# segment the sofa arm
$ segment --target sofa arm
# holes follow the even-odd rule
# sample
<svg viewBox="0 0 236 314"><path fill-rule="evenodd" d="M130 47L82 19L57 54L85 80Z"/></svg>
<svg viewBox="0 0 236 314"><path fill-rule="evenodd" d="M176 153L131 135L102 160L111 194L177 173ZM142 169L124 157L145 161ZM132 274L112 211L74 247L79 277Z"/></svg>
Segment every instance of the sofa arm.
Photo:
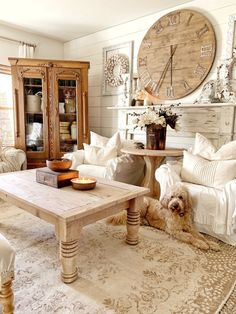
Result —
<svg viewBox="0 0 236 314"><path fill-rule="evenodd" d="M26 169L27 164L26 161L26 155L24 151L20 149L17 149L13 147L6 147L2 149L1 158L1 160L7 164L11 165L11 170L14 171L22 170Z"/></svg>
<svg viewBox="0 0 236 314"><path fill-rule="evenodd" d="M162 199L172 185L178 182L182 182L180 175L182 163L178 161L173 161L166 164L164 164L159 167L155 172L155 177L158 182L159 182L160 186L160 199Z"/></svg>
<svg viewBox="0 0 236 314"><path fill-rule="evenodd" d="M235 179L226 183L226 184L223 189L222 198L223 198L221 203L226 208L220 208L219 216L221 216L221 213L228 213L225 215L226 219L226 233L229 235L236 234L236 181Z"/></svg>
<svg viewBox="0 0 236 314"><path fill-rule="evenodd" d="M71 169L76 170L79 165L84 163L84 150L78 150L76 151L71 153L67 153L62 156L62 158L66 158L72 160L72 162Z"/></svg>
<svg viewBox="0 0 236 314"><path fill-rule="evenodd" d="M141 182L144 176L144 171L145 163L142 157L130 155L128 154L124 154L120 156L115 158L110 159L107 163L106 168L106 178L108 179L122 182L135 185L139 185Z"/></svg>

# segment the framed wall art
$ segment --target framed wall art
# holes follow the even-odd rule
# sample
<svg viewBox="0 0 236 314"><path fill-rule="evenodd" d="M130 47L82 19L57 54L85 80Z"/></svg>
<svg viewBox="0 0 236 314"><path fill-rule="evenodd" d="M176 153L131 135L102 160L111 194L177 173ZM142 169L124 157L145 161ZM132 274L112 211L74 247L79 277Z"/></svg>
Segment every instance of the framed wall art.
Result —
<svg viewBox="0 0 236 314"><path fill-rule="evenodd" d="M234 15L230 15L228 21L227 39L226 55L226 58L229 58L236 57L236 14L232 14Z"/></svg>
<svg viewBox="0 0 236 314"><path fill-rule="evenodd" d="M133 42L131 41L120 44L103 48L103 80L102 95L119 95L124 94L125 97L129 98L130 93L132 89L132 71L133 49Z"/></svg>

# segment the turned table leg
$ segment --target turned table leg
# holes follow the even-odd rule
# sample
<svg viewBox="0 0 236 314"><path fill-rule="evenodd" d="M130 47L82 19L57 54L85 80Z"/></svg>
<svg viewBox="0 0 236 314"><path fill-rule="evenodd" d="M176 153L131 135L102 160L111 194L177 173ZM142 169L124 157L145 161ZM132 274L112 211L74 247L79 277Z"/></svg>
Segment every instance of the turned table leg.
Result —
<svg viewBox="0 0 236 314"><path fill-rule="evenodd" d="M63 282L68 284L73 282L77 279L78 275L77 264L78 244L78 240L74 240L72 241L68 241L66 242L60 241L60 255L61 263L62 267L61 276Z"/></svg>
<svg viewBox="0 0 236 314"><path fill-rule="evenodd" d="M126 243L130 245L134 245L138 244L138 232L140 224L140 215L139 206L141 205L142 199L141 197L134 199L130 200L130 205L128 210L127 208L127 225L126 223L127 228Z"/></svg>
<svg viewBox="0 0 236 314"><path fill-rule="evenodd" d="M156 181L155 176L155 171L161 164L164 159L164 157L156 156L144 156L144 158L146 165L146 171L145 176L142 183L142 186L147 187L150 189L150 193L148 195L155 198L159 199L160 194L160 190L159 183Z"/></svg>
<svg viewBox="0 0 236 314"><path fill-rule="evenodd" d="M0 303L2 304L3 308L3 314L12 314L14 309L13 303L14 295L13 297L12 285L12 281L10 280L1 286L0 297Z"/></svg>

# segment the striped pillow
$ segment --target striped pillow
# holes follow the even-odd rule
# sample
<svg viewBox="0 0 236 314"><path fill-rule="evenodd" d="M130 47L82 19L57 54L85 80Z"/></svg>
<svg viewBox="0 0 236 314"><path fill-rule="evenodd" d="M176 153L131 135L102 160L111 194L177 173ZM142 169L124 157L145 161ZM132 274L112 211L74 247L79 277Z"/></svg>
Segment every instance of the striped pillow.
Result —
<svg viewBox="0 0 236 314"><path fill-rule="evenodd" d="M235 179L236 175L236 160L218 160L210 161L199 156L194 155L184 150L183 166L181 172L181 177L183 181L185 181L202 185L222 189L225 184L231 180Z"/></svg>

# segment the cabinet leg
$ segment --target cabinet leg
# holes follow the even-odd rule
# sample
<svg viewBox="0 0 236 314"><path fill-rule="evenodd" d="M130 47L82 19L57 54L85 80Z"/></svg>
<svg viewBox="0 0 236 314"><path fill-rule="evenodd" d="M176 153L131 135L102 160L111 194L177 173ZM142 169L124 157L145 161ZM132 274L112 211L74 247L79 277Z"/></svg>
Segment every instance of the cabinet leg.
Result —
<svg viewBox="0 0 236 314"><path fill-rule="evenodd" d="M78 244L78 240L72 240L74 241L70 241L66 242L60 241L60 256L62 269L61 273L61 277L63 282L68 284L73 282L77 279L78 275L77 264Z"/></svg>
<svg viewBox="0 0 236 314"><path fill-rule="evenodd" d="M127 211L127 228L126 243L130 245L134 245L138 244L138 232L140 224L140 212L138 207L142 201L140 198L137 198L130 201L130 206L128 210Z"/></svg>
<svg viewBox="0 0 236 314"><path fill-rule="evenodd" d="M14 309L13 301L14 299L12 288L12 281L9 281L7 282L1 286L0 297L0 303L2 304L3 308L3 314L12 314Z"/></svg>

